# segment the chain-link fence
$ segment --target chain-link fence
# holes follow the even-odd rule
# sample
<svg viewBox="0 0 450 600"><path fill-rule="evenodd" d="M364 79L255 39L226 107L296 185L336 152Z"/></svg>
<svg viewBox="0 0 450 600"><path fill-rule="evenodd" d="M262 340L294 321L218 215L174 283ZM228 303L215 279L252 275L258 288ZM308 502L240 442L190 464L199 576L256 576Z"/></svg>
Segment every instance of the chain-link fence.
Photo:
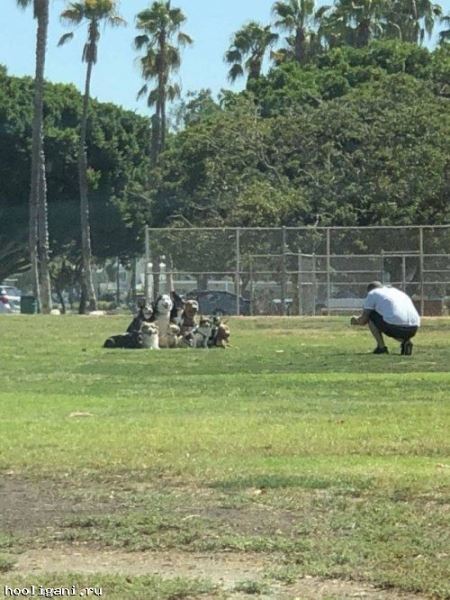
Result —
<svg viewBox="0 0 450 600"><path fill-rule="evenodd" d="M450 226L417 226L405 227L327 228L323 227L283 228L171 228L146 230L146 255L136 274L148 299L173 289L180 293L198 297L205 312L245 315L315 315L353 312L361 308L368 282L375 280L401 288L413 298L421 314L436 315L447 314L450 297Z"/></svg>

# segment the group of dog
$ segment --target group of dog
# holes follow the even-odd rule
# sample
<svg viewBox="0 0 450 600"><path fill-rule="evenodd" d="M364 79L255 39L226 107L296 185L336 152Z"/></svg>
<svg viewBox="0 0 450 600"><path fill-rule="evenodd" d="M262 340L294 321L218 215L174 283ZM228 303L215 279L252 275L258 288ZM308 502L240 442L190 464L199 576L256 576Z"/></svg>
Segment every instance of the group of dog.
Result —
<svg viewBox="0 0 450 600"><path fill-rule="evenodd" d="M104 348L146 348L150 349L171 348L209 348L213 347L226 348L229 344L230 330L227 324L218 316L210 317L200 315L198 302L192 299L184 300L173 290L170 294L161 294L151 306L141 303L138 312L128 327L125 333L109 337L104 343Z"/></svg>

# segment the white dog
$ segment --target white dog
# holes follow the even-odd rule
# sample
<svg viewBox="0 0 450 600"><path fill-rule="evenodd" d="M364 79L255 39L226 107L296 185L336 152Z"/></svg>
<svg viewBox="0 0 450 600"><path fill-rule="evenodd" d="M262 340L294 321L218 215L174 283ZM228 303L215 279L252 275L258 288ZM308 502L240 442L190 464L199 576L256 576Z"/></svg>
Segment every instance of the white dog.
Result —
<svg viewBox="0 0 450 600"><path fill-rule="evenodd" d="M201 317L198 327L196 327L193 333L193 347L198 348L208 348L208 342L212 334L213 328L213 324L211 319L207 317Z"/></svg>
<svg viewBox="0 0 450 600"><path fill-rule="evenodd" d="M152 349L159 349L159 330L157 325L153 323L148 323L146 322L142 324L141 331L143 348Z"/></svg>
<svg viewBox="0 0 450 600"><path fill-rule="evenodd" d="M168 294L164 294L157 298L154 304L154 310L152 320L159 330L159 345L161 348L168 347L168 338L170 319L170 314L173 307L173 302Z"/></svg>

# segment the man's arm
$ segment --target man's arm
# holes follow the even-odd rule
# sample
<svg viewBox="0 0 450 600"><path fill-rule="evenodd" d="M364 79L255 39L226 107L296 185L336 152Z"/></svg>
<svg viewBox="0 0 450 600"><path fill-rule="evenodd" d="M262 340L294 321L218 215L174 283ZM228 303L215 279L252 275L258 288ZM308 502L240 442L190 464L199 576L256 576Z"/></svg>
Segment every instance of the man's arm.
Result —
<svg viewBox="0 0 450 600"><path fill-rule="evenodd" d="M364 309L359 317L355 317L355 316L351 317L351 322L350 320L351 325L359 326L363 326L367 324L369 320L371 312L370 310Z"/></svg>

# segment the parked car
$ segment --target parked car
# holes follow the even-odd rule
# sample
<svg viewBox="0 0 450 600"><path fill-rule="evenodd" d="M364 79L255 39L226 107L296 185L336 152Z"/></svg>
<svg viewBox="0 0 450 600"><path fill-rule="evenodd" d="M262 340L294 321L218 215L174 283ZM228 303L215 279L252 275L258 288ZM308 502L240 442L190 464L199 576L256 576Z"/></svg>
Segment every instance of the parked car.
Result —
<svg viewBox="0 0 450 600"><path fill-rule="evenodd" d="M226 291L212 291L208 290L202 291L195 290L186 294L186 299L195 299L199 304L199 311L201 314L214 315L237 315L237 295ZM250 301L240 296L239 298L240 310L240 314L246 316L250 315Z"/></svg>
<svg viewBox="0 0 450 600"><path fill-rule="evenodd" d="M358 294L351 290L340 290L339 292L335 293L330 297L329 302L325 299L316 303L316 314L322 314L327 312L338 313L336 314L359 311L362 309L364 301L363 297L358 296Z"/></svg>
<svg viewBox="0 0 450 600"><path fill-rule="evenodd" d="M8 314L13 312L12 308L10 304L9 299L4 288L0 288L0 314Z"/></svg>
<svg viewBox="0 0 450 600"><path fill-rule="evenodd" d="M8 285L0 285L0 297L7 298L7 302L4 301L3 304L9 304L11 310L8 312L20 312L20 302L22 293L19 289L14 286Z"/></svg>

